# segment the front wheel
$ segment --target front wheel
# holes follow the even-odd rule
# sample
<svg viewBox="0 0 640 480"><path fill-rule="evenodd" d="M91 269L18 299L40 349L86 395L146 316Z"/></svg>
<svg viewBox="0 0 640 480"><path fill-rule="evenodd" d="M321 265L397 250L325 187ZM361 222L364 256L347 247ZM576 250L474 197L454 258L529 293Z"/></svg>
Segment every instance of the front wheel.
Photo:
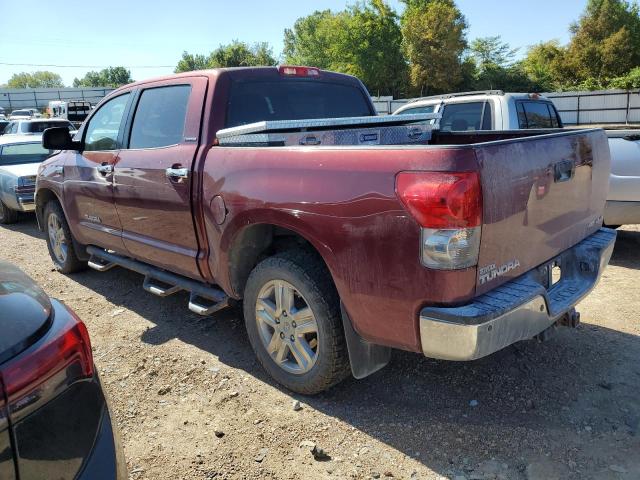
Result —
<svg viewBox="0 0 640 480"><path fill-rule="evenodd" d="M62 273L71 273L80 271L86 268L86 262L81 261L77 256L75 250L71 232L61 207L57 202L49 202L46 206L44 212L44 221L47 237L47 244L50 255L57 270Z"/></svg>
<svg viewBox="0 0 640 480"><path fill-rule="evenodd" d="M322 262L311 254L304 252L286 252L262 261L252 272L247 282L244 298L244 314L246 327L251 344L261 364L275 380L290 390L304 394L315 394L327 389L344 379L349 373L348 354L340 315L339 300L330 276Z"/></svg>

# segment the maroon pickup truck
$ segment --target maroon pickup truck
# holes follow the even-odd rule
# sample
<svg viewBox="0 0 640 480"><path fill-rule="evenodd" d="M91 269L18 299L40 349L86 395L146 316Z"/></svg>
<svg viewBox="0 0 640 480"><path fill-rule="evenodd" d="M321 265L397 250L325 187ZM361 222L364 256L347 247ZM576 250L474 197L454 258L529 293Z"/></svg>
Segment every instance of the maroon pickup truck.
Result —
<svg viewBox="0 0 640 480"><path fill-rule="evenodd" d="M393 347L448 360L474 360L559 325L575 325L579 318L573 306L595 286L612 253L616 232L601 228L610 167L606 134L601 130L557 131L443 132L434 128L426 141L397 140L384 146L378 133L356 134L354 145L323 144L314 130L324 117L334 119L333 140L355 132L347 119L364 116L379 121L364 85L352 77L300 66L198 71L135 83L118 89L103 100L72 139L66 129L48 129L43 136L44 147L61 151L42 164L37 180L36 209L55 267L65 274L89 266L102 271L118 265L144 274L144 289L161 297L188 290L190 309L205 316L242 299L247 333L259 361L278 382L295 392L314 393L332 386L350 373L360 379L386 365ZM310 133L296 145L272 139L287 131L288 120L295 132ZM255 137L262 127L263 143Z"/></svg>

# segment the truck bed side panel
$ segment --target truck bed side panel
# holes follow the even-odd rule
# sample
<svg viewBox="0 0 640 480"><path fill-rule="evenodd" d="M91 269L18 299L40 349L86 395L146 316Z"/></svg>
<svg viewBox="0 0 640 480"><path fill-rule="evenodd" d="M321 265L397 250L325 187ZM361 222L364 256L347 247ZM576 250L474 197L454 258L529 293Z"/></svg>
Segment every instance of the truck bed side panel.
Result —
<svg viewBox="0 0 640 480"><path fill-rule="evenodd" d="M335 148L323 147L259 148L215 147L209 151L203 174L203 204L208 206L215 195L223 196L228 213L222 226L216 225L211 208L204 208L206 232L211 248L210 267L217 281L227 292L239 297L243 292L234 292L229 278L229 252L240 231L249 225L264 223L283 227L295 231L309 241L323 257L331 272L341 297L357 331L369 340L409 350L420 351L417 316L424 303L436 304L446 301L465 301L473 297L475 288L475 268L449 272L429 270L419 263L419 226L400 204L395 195L395 174L403 170L477 170L473 150L436 147L388 147Z"/></svg>

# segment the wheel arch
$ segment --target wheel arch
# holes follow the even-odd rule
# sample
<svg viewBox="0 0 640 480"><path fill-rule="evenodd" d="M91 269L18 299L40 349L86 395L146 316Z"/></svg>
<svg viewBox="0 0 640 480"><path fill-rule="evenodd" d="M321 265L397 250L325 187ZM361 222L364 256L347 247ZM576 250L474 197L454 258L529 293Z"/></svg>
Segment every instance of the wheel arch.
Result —
<svg viewBox="0 0 640 480"><path fill-rule="evenodd" d="M334 276L330 266L331 252L327 245L319 247L317 242L307 233L286 223L272 220L247 224L239 228L230 240L227 250L226 268L230 287L235 296L242 297L245 285L250 273L261 260L286 250L301 249L308 251L318 258L323 264L331 277L332 281L337 288Z"/></svg>
<svg viewBox="0 0 640 480"><path fill-rule="evenodd" d="M64 212L64 207L58 195L50 188L45 187L38 189L35 198L35 205L36 203L35 212L37 221L39 229L42 231L44 230L44 218L43 218L45 206L51 201L54 200L60 204Z"/></svg>

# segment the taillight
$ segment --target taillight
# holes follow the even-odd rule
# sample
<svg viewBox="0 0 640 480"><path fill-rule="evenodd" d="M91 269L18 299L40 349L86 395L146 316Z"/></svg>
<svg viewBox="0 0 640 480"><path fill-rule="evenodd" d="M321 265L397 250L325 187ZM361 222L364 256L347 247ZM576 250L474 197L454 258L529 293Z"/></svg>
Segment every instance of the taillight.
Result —
<svg viewBox="0 0 640 480"><path fill-rule="evenodd" d="M479 251L482 219L482 199L479 177L476 172L400 172L396 179L396 194L407 210L421 226L421 260L424 265L431 268L448 270L466 268L477 264Z"/></svg>
<svg viewBox="0 0 640 480"><path fill-rule="evenodd" d="M72 314L61 308L59 318L55 318L53 326L38 343L35 349L28 349L2 368L2 378L9 403L10 415L26 414L31 408L49 400L76 381L92 377L94 373L94 367L89 336L85 324Z"/></svg>
<svg viewBox="0 0 640 480"><path fill-rule="evenodd" d="M320 76L320 70L314 67L294 66L279 66L278 70L281 75L293 76L302 77L316 77Z"/></svg>

